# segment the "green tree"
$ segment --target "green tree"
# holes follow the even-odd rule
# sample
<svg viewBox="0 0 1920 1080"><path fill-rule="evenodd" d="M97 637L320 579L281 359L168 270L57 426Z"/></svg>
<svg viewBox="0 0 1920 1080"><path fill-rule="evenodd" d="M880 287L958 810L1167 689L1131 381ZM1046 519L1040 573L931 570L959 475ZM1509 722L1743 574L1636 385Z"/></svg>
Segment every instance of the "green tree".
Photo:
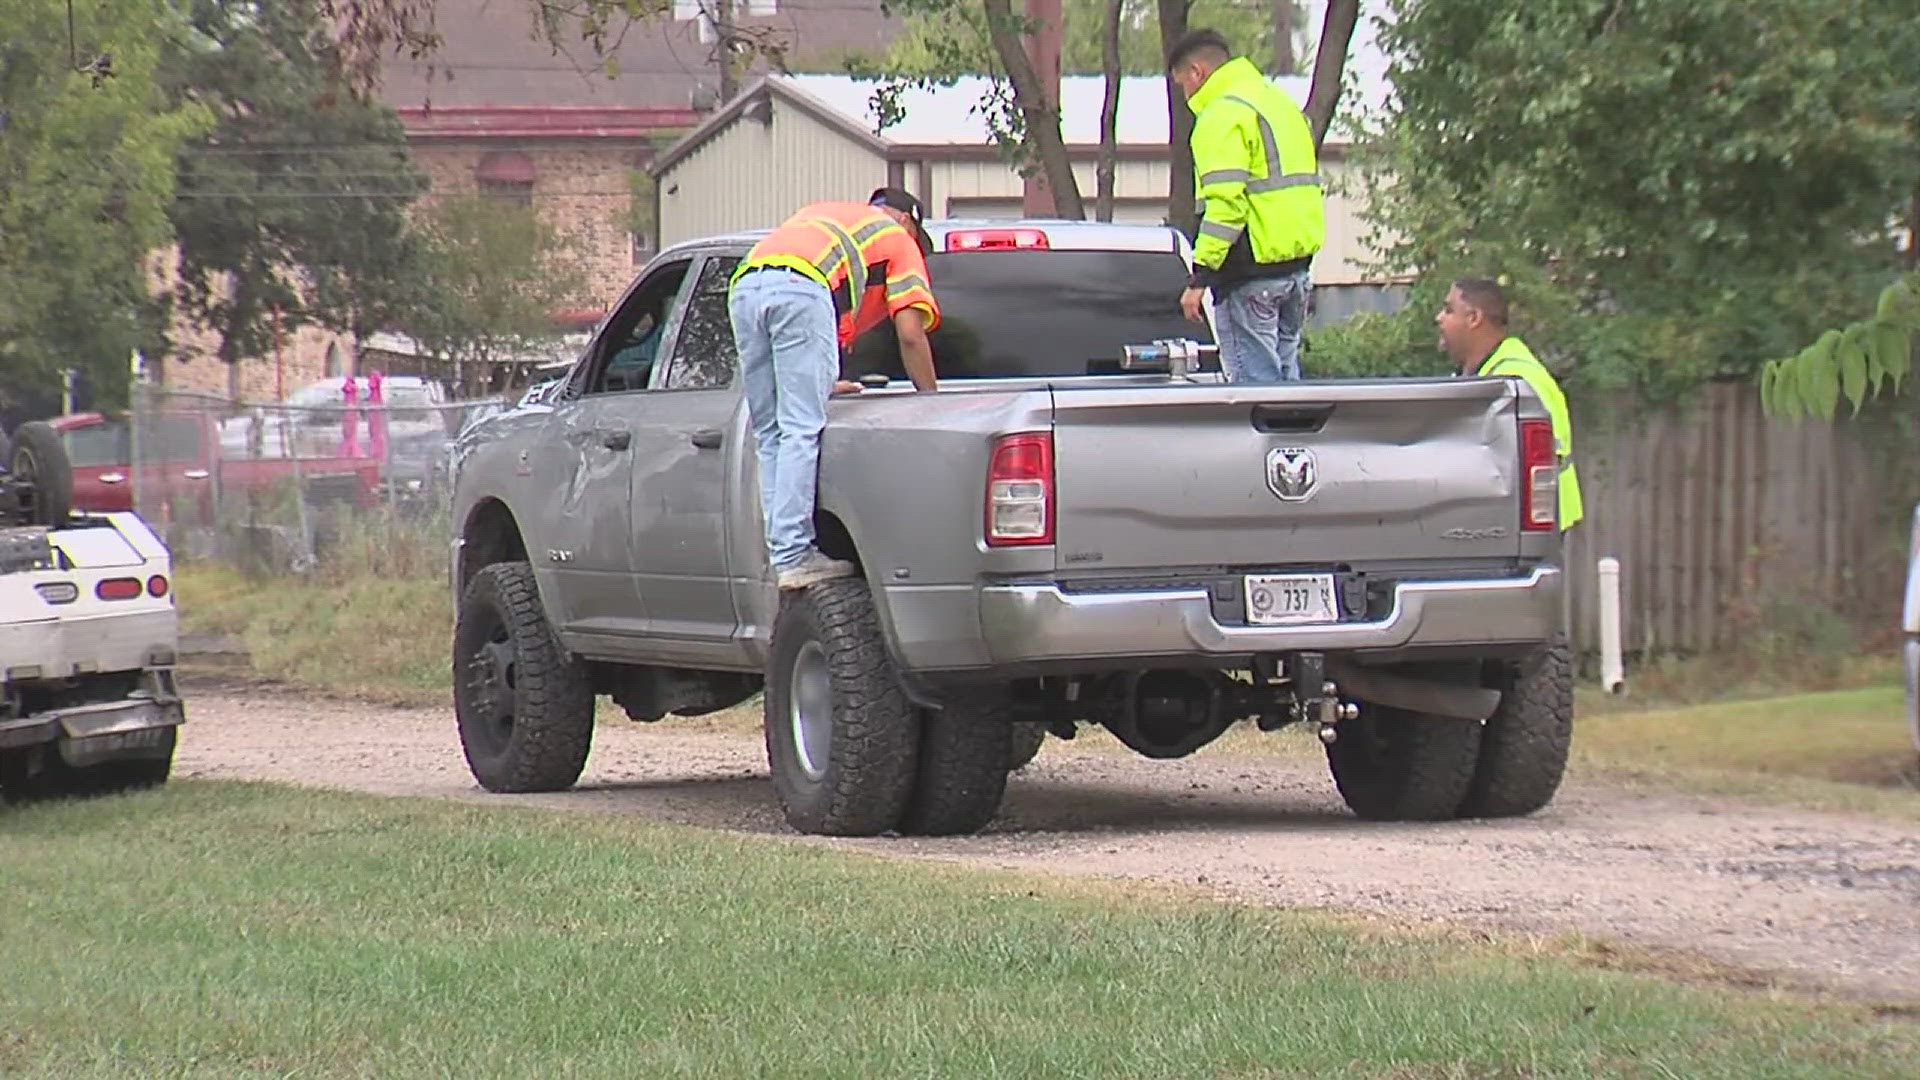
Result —
<svg viewBox="0 0 1920 1080"><path fill-rule="evenodd" d="M154 332L144 257L167 239L175 150L209 121L205 108L191 102L169 105L156 80L155 28L168 25L170 12L161 0L106 0L75 7L71 38L61 0L0 0L0 406L45 413L59 400L60 370L78 368L98 407L119 407L126 401L130 357Z"/></svg>
<svg viewBox="0 0 1920 1080"><path fill-rule="evenodd" d="M1711 375L1744 375L1853 312L1868 280L1884 281L1894 254L1886 229L1917 183L1913 115L1920 84L1911 0L1691 0L1390 0L1394 18L1380 33L1397 99L1363 154L1370 208L1385 268L1420 275L1408 319L1427 320L1448 280L1462 272L1509 274L1516 284L1530 340L1555 355L1578 357L1577 380L1639 388L1652 400L1665 400Z"/></svg>
<svg viewBox="0 0 1920 1080"><path fill-rule="evenodd" d="M217 113L218 125L179 153L179 184L170 214L179 243L181 278L174 297L184 315L219 335L219 357L230 364L268 351L276 317L284 331L309 323L361 334L399 316L399 293L414 276L418 247L407 234L407 206L428 187L426 177L410 164L400 123L392 109L342 92L338 76L343 62L321 27L317 0L287 0L267 6L247 0L187 0L190 33L171 38L166 67L167 87L178 100L207 102Z"/></svg>
<svg viewBox="0 0 1920 1080"><path fill-rule="evenodd" d="M549 351L556 342L555 311L579 300L585 290L585 272L569 255L570 246L529 207L498 196L441 196L425 207L416 228L423 246L422 271L414 286L433 301L413 303L398 324L429 352L446 362L452 381L468 394L501 390L517 368Z"/></svg>

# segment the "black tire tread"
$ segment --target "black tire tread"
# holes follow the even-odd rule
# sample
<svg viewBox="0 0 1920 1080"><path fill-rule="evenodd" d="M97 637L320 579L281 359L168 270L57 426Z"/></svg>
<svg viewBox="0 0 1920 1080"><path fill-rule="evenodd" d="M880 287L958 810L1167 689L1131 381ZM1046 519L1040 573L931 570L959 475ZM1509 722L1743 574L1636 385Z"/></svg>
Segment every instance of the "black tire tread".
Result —
<svg viewBox="0 0 1920 1080"><path fill-rule="evenodd" d="M896 827L912 794L920 729L918 713L907 699L885 645L870 588L863 579L847 577L783 593L781 617L777 620L773 663L792 662L785 645L795 632L816 635L826 655L836 718L824 791L811 798L781 772L788 751L775 742L792 738L783 719L790 683L784 675L769 671L766 730L770 766L789 823L801 832L843 836L872 836Z"/></svg>
<svg viewBox="0 0 1920 1080"><path fill-rule="evenodd" d="M463 748L473 775L487 790L499 793L557 792L573 786L583 770L593 734L594 698L586 667L564 650L545 618L530 563L493 563L477 571L464 592L461 607L462 622L475 604L498 605L515 649L515 723L505 752L491 759L468 738L461 667L467 658L460 654L460 628L456 626L455 685Z"/></svg>
<svg viewBox="0 0 1920 1080"><path fill-rule="evenodd" d="M1013 722L1007 770L1017 771L1032 762L1044 745L1048 732L1044 723L1036 721Z"/></svg>
<svg viewBox="0 0 1920 1080"><path fill-rule="evenodd" d="M1481 727L1476 723L1376 705L1367 707L1360 720L1341 723L1337 740L1326 748L1332 775L1346 804L1362 819L1381 821L1434 821L1454 818L1473 780L1479 750Z"/></svg>
<svg viewBox="0 0 1920 1080"><path fill-rule="evenodd" d="M1001 696L986 695L957 697L940 710L924 712L920 737L919 764L913 794L898 829L904 834L936 836L970 834L983 828L996 815L1005 792L1013 733L1008 704Z"/></svg>
<svg viewBox="0 0 1920 1080"><path fill-rule="evenodd" d="M1486 721L1475 777L1461 808L1462 817L1508 817L1529 814L1550 804L1561 783L1571 746L1573 722L1573 663L1569 644L1563 639L1550 642L1519 663L1494 715Z"/></svg>
<svg viewBox="0 0 1920 1080"><path fill-rule="evenodd" d="M45 421L31 421L20 425L15 430L8 460L10 471L20 455L31 454L35 467L33 496L34 523L51 528L62 526L71 514L73 502L73 473L70 459L58 432Z"/></svg>

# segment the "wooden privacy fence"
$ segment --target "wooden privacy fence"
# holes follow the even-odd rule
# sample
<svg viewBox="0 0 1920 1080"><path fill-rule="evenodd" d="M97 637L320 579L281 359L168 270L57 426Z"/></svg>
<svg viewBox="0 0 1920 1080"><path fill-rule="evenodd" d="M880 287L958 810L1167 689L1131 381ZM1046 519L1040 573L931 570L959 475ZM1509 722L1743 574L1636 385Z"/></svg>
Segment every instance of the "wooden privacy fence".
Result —
<svg viewBox="0 0 1920 1080"><path fill-rule="evenodd" d="M1903 494L1875 481L1881 468L1848 424L1781 422L1765 417L1751 383L1708 384L1684 409L1640 414L1626 402L1608 406L1598 422L1576 423L1575 448L1587 515L1567 545L1575 644L1584 649L1598 648L1596 559L1610 555L1621 560L1622 647L1629 653L1702 651L1731 646L1755 624L1741 614L1799 603L1854 618L1877 613L1893 585L1886 511Z"/></svg>

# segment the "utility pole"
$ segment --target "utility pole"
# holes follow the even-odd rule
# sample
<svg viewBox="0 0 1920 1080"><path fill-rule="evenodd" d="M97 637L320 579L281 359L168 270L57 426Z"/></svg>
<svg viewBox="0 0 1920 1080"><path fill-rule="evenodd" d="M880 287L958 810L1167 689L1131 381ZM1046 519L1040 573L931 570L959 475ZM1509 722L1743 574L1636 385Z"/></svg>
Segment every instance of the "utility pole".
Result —
<svg viewBox="0 0 1920 1080"><path fill-rule="evenodd" d="M1036 74L1045 92L1050 109L1058 115L1061 98L1061 57L1063 36L1061 0L1025 0L1024 14L1032 28L1027 38L1027 51ZM1029 217L1049 217L1058 215L1056 202L1043 170L1036 170L1034 174L1026 178L1023 186L1022 213Z"/></svg>

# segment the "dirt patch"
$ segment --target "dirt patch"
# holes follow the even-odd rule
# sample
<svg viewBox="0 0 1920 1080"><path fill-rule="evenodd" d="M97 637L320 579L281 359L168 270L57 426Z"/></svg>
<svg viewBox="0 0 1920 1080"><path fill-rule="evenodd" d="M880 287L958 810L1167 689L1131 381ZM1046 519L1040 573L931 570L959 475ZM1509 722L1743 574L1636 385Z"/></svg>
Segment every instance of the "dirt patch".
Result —
<svg viewBox="0 0 1920 1080"><path fill-rule="evenodd" d="M1262 762L1205 753L1179 762L1152 762L1085 745L1050 742L1037 761L1011 779L1003 812L984 834L960 839L795 840L871 852L1010 868L1169 881L1232 899L1510 933L1590 935L1704 958L1781 985L1820 986L1855 994L1920 1003L1920 827L1572 779L1547 811L1521 820L1409 825L1365 824L1346 813L1321 764L1309 755ZM332 701L270 688L193 686L175 775L275 780L365 792L638 814L657 820L791 837L775 803L759 737L720 725L602 723L580 786L566 793L498 797L478 790L464 764L450 710Z"/></svg>

